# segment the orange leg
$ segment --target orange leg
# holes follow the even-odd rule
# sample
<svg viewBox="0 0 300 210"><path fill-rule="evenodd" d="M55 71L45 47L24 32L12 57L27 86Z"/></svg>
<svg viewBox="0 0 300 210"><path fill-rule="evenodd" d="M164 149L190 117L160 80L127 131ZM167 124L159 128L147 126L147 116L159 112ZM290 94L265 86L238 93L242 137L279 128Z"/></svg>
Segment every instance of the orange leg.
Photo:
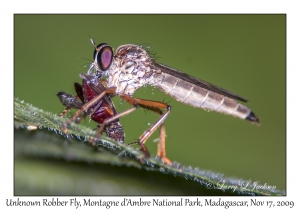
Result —
<svg viewBox="0 0 300 210"><path fill-rule="evenodd" d="M61 117L65 116L67 113L68 112L69 112L71 108L68 107L66 108L57 116Z"/></svg>
<svg viewBox="0 0 300 210"><path fill-rule="evenodd" d="M129 114L137 109L137 107L135 106L133 107L132 108L118 114L117 114L114 116L104 121L101 125L98 131L97 130L96 138L99 138L101 135L106 125L124 116Z"/></svg>
<svg viewBox="0 0 300 210"><path fill-rule="evenodd" d="M171 165L172 161L166 157L165 140L166 133L165 131L165 127L164 122L160 127L160 134L159 141L157 149L157 156L161 158L162 161L169 165L170 163Z"/></svg>
<svg viewBox="0 0 300 210"><path fill-rule="evenodd" d="M119 94L122 99L135 106L139 105L140 106L155 112L161 115L160 119L155 123L148 129L139 137L139 141L134 143L138 143L140 145L141 149L145 154L146 157L149 157L149 153L145 145L144 145L147 140L159 126L160 128L160 138L157 151L157 155L159 156L161 160L167 164L171 164L172 162L166 157L165 142L165 130L164 121L169 114L171 110L170 106L168 104L161 102L155 101L136 98L134 98L128 95L124 94ZM163 112L159 109L165 109L168 111L164 114L161 113Z"/></svg>
<svg viewBox="0 0 300 210"><path fill-rule="evenodd" d="M70 108L75 108L73 107L66 107L58 116L62 118L63 117L72 109ZM79 123L78 124L80 123L82 119L86 117L86 114L84 114L80 116L75 119L75 123ZM78 98L77 94L76 97L77 98Z"/></svg>
<svg viewBox="0 0 300 210"><path fill-rule="evenodd" d="M67 113L68 112L70 111L71 107L67 107L57 116L61 117L65 116ZM76 97L77 98L79 98L77 94Z"/></svg>
<svg viewBox="0 0 300 210"><path fill-rule="evenodd" d="M157 154L161 159L163 161L168 164L173 163L166 157L165 144L165 130L164 121L169 114L171 110L170 106L165 103L156 101L134 98L126 94L120 94L119 96L124 100L130 104L135 106L104 121L101 125L96 135L96 139L100 136L104 129L106 125L112 122L117 119L129 114L137 109L138 105L149 110L153 111L157 113L161 116L157 122L155 123L140 136L138 142L134 142L139 144L141 149L144 153L146 157L150 156L148 151L145 145L145 143L149 137L153 134L158 127L160 127L160 141L159 141ZM81 109L76 112L69 120L64 123L63 128L63 132L67 133L67 126L79 116L84 112L101 100L106 94L115 95L115 88L108 88L96 97L87 103L83 105ZM164 115L160 109L166 109L167 111ZM94 140L89 141L93 144L95 144Z"/></svg>

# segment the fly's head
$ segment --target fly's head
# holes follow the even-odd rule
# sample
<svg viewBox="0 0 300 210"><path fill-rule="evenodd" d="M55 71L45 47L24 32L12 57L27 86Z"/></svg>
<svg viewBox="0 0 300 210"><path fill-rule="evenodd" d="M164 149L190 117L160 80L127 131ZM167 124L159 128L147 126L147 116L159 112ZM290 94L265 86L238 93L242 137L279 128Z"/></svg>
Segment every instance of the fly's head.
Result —
<svg viewBox="0 0 300 210"><path fill-rule="evenodd" d="M92 63L88 72L88 74L93 75L94 75L99 78L106 74L106 73L109 69L112 63L113 59L113 50L108 44L104 43L102 43L96 46L94 41L91 39L92 44L93 44L95 49L93 54L94 62Z"/></svg>
<svg viewBox="0 0 300 210"><path fill-rule="evenodd" d="M95 48L94 53L94 60L89 71L90 75L92 73L98 77L106 76L107 86L108 88L112 87L116 87L116 94L121 93L131 95L139 88L148 84L152 85L157 82L157 73L152 64L153 60L148 54L147 51L138 45L128 44L119 46L116 50L114 56L112 48L108 44L104 43L97 45L97 47L93 41L92 42Z"/></svg>

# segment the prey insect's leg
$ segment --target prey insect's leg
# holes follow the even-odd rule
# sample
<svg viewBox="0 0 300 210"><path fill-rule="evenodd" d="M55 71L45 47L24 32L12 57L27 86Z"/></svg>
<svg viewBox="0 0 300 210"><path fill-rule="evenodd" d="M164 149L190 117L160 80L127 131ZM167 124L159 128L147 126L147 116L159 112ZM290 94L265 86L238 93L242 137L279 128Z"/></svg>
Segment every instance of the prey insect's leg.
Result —
<svg viewBox="0 0 300 210"><path fill-rule="evenodd" d="M83 104L82 102L77 99L79 99L78 95L74 96L71 95L67 93L63 92L59 92L57 95L65 107L65 108L58 116L60 117L64 117L72 108L77 109L81 109L81 107ZM80 123L82 119L86 116L86 114L82 114L82 115L78 117L75 121L76 123Z"/></svg>
<svg viewBox="0 0 300 210"><path fill-rule="evenodd" d="M161 115L160 119L155 123L148 129L139 137L139 141L137 142L140 146L142 151L144 152L146 157L149 157L149 153L145 145L144 145L146 141L153 133L159 126L160 128L160 141L159 141L157 154L161 159L163 161L168 164L171 164L171 161L166 157L165 144L165 130L164 121L169 114L171 110L171 108L168 104L161 102L155 101L136 98L134 98L128 95L124 94L120 94L120 97L124 100L133 105L138 105L142 107L155 112ZM165 109L168 111L162 115L162 111L159 109Z"/></svg>
<svg viewBox="0 0 300 210"><path fill-rule="evenodd" d="M65 116L67 112L69 112L71 108L80 109L83 104L82 102L77 99L80 97L76 96L73 96L65 92L62 91L57 94L57 95L62 104L66 107L65 108L59 115L59 117L61 117Z"/></svg>
<svg viewBox="0 0 300 210"><path fill-rule="evenodd" d="M80 110L79 110L68 120L64 123L62 129L65 134L67 131L67 126L79 116L84 112L88 110L89 108L95 104L100 100L107 94L113 94L115 92L115 88L111 88L107 89L97 96L90 101L83 105Z"/></svg>
<svg viewBox="0 0 300 210"><path fill-rule="evenodd" d="M72 108L78 109L74 107L67 107L57 116L62 117L64 117L71 109ZM75 122L75 123L79 124L86 116L86 114L82 114L82 115L78 117L74 120Z"/></svg>
<svg viewBox="0 0 300 210"><path fill-rule="evenodd" d="M72 108L69 107L67 107L57 116L61 117L65 116L70 110Z"/></svg>

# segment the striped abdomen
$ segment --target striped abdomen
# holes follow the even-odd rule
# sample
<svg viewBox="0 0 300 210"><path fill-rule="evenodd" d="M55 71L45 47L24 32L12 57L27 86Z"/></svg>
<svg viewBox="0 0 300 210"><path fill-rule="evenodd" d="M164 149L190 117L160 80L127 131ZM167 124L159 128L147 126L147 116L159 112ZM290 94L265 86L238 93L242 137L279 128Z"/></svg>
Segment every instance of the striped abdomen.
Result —
<svg viewBox="0 0 300 210"><path fill-rule="evenodd" d="M171 75L166 73L162 72L161 77L162 81L154 85L167 94L170 95L177 100L191 106L219 112L222 113L231 115L254 122L254 123L259 124L259 120L251 110L245 106L239 103L234 99L198 86L192 83Z"/></svg>

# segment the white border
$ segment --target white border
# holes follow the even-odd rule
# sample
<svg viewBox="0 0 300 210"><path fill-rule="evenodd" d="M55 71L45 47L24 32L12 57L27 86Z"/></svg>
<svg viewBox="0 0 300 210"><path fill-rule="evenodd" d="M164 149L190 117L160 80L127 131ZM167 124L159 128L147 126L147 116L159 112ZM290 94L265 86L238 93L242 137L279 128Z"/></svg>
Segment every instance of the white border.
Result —
<svg viewBox="0 0 300 210"><path fill-rule="evenodd" d="M300 123L298 122L300 118L298 110L299 106L299 84L300 80L299 75L300 70L299 66L300 50L299 39L300 35L299 30L300 22L299 9L297 1L254 0L248 1L224 1L220 0L216 1L161 1L154 0L148 1L124 1L117 0L109 1L59 1L55 0L49 1L28 1L6 1L1 4L1 31L0 35L1 44L0 57L2 61L1 82L1 102L2 116L4 116L1 121L1 178L1 193L0 206L7 208L5 204L5 199L17 199L13 195L13 95L13 43L14 39L13 28L13 14L18 13L104 13L197 13L195 14L220 13L224 14L231 13L237 13L241 14L246 13L276 13L287 14L287 117L287 197L255 198L259 200L291 200L296 201L296 192L300 189L298 180L299 164L299 133ZM225 197L224 200L240 200L251 199L247 197L240 198ZM22 199L30 200L34 200L34 197L22 197ZM166 210L175 207L165 207ZM122 199L120 196L113 199ZM180 197L173 197L174 200ZM42 199L42 196L36 199ZM70 198L65 197L66 200Z"/></svg>

